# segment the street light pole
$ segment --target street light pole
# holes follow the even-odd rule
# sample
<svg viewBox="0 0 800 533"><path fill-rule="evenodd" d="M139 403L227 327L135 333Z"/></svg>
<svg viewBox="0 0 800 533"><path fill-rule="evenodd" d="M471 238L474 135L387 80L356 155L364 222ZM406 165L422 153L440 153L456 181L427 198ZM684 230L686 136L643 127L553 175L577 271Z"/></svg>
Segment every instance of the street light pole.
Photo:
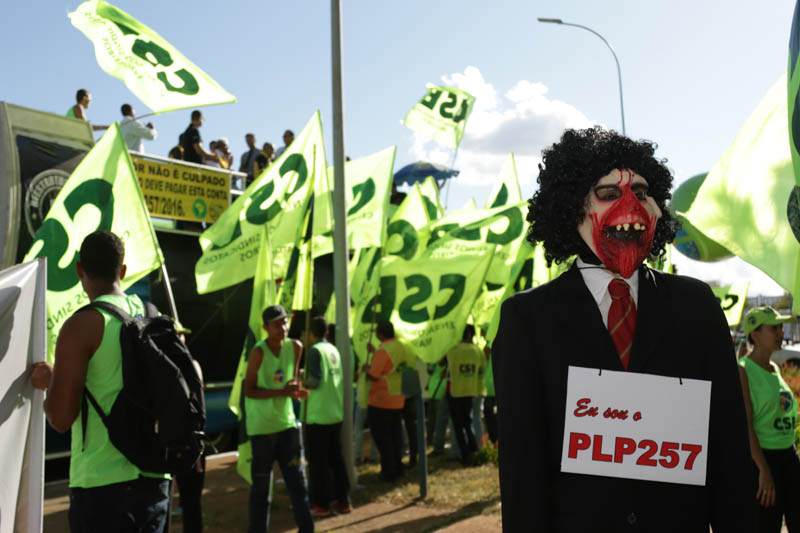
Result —
<svg viewBox="0 0 800 533"><path fill-rule="evenodd" d="M560 19L554 18L541 18L541 17L536 20L543 23L551 23L580 28L590 32L602 40L611 52L615 60L618 72L619 93L620 101L620 106L622 125L622 131L623 135L626 135L623 95L623 90L620 63L614 50L610 43L600 34L588 27L581 25L572 23L564 22Z"/></svg>

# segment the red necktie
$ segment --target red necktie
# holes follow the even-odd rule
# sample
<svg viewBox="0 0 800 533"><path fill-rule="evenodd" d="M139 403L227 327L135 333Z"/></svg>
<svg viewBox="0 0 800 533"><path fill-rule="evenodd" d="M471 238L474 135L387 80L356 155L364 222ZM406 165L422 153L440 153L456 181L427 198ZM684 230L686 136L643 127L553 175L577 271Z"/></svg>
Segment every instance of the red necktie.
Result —
<svg viewBox="0 0 800 533"><path fill-rule="evenodd" d="M636 322L636 307L630 294L629 287L625 281L615 278L609 283L608 288L612 301L608 314L608 329L619 355L623 367L627 370L634 334Z"/></svg>

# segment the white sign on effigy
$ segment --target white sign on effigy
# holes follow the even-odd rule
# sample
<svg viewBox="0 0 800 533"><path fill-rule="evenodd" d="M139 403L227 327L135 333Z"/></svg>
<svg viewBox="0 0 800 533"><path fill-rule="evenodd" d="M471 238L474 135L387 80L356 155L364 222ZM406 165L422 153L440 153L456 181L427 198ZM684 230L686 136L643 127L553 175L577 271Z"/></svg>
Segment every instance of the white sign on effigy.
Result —
<svg viewBox="0 0 800 533"><path fill-rule="evenodd" d="M562 472L697 485L705 485L707 457L711 381L706 381L569 366L561 468Z"/></svg>
<svg viewBox="0 0 800 533"><path fill-rule="evenodd" d="M29 368L33 362L44 361L46 352L46 312L45 303L46 281L46 260L42 258L32 262L14 266L0 272L0 395L0 450L4 459L0 462L0 533L42 532L42 522L44 471L44 435L43 392L34 389L30 382Z"/></svg>

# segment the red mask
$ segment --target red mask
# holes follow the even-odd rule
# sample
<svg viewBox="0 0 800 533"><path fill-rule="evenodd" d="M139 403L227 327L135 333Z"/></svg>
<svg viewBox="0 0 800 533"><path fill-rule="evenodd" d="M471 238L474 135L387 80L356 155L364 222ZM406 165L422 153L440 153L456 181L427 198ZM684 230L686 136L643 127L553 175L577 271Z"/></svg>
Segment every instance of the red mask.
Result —
<svg viewBox="0 0 800 533"><path fill-rule="evenodd" d="M651 251L657 220L661 217L661 212L654 200L647 193L646 182L629 169L613 170L608 176L601 178L589 193L592 197L586 219L580 226L584 226L588 220L591 224L591 242L587 242L606 268L627 278L631 276L647 257ZM586 228L578 228L586 241ZM616 183L606 178L616 177Z"/></svg>

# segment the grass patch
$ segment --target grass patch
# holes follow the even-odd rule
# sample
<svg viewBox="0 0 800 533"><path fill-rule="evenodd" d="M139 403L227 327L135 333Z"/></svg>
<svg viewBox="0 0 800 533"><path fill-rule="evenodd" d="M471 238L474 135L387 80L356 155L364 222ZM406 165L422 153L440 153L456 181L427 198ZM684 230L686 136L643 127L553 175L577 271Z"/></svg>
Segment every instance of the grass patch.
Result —
<svg viewBox="0 0 800 533"><path fill-rule="evenodd" d="M460 462L448 458L446 454L428 458L427 495L424 500L419 500L418 467L406 468L406 474L402 480L395 483L388 483L378 478L380 466L373 464L360 465L358 469L360 487L353 495L356 503L385 502L400 505L415 503L453 509L470 509L469 516L482 513L486 510L499 510L500 495L498 473L496 459L491 461L491 453L482 451L478 455L488 459L484 464L463 467Z"/></svg>

